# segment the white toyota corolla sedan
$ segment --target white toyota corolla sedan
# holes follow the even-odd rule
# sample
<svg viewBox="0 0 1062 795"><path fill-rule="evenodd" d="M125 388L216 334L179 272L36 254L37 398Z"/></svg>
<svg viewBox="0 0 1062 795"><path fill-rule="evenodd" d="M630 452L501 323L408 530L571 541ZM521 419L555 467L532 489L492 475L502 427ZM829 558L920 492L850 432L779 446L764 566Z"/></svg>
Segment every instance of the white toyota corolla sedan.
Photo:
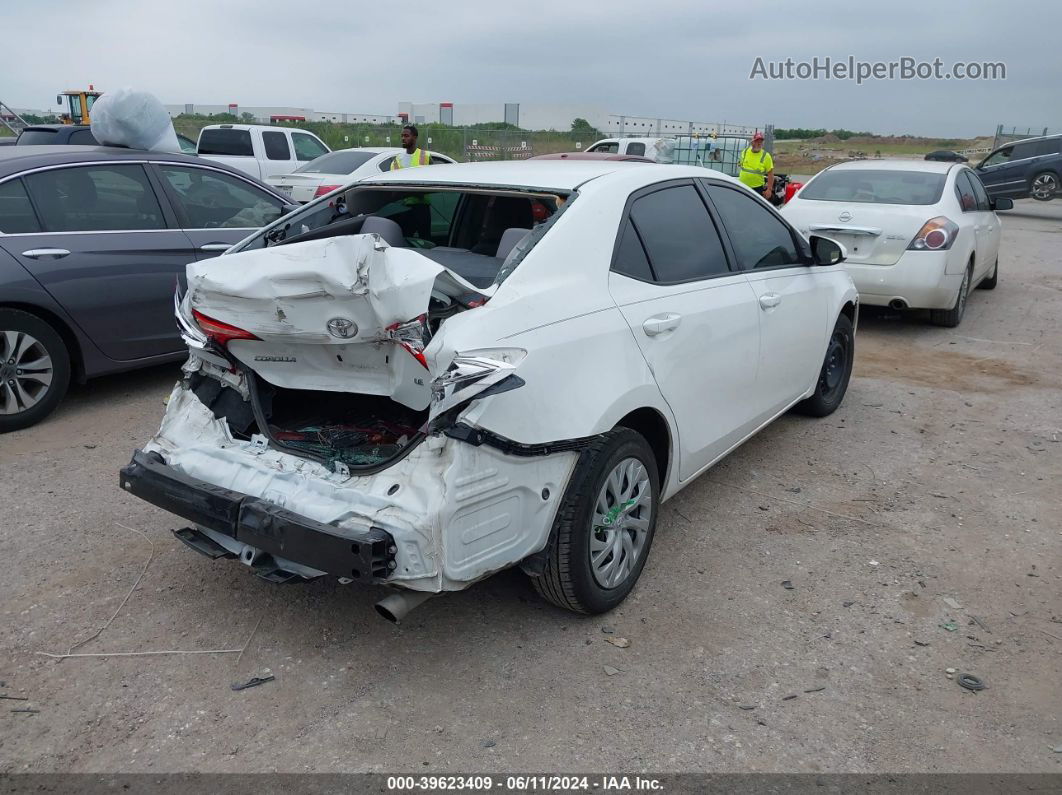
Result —
<svg viewBox="0 0 1062 795"><path fill-rule="evenodd" d="M814 236L806 241L765 202L731 178L699 168L635 163L539 161L409 169L362 181L298 210L215 259L188 265L188 288L176 311L191 352L157 433L121 472L121 487L190 521L177 538L211 558L234 558L274 581L321 577L398 586L377 608L394 621L430 594L461 589L513 564L523 567L544 597L566 609L595 613L612 609L631 591L649 555L661 504L790 407L820 417L835 411L845 394L853 362L858 299L835 242Z"/></svg>
<svg viewBox="0 0 1062 795"><path fill-rule="evenodd" d="M990 199L976 173L962 164L922 161L863 160L834 165L815 176L782 208L782 214L805 235L819 234L828 236L845 246L845 267L858 289L861 303L903 309L911 308L930 309L932 323L955 327L961 320L972 288L994 289L997 279L1001 223L994 210L1010 209L1014 203L1008 199Z"/></svg>
<svg viewBox="0 0 1062 795"><path fill-rule="evenodd" d="M375 148L369 147L358 147L334 151L316 158L288 174L281 174L266 177L264 181L273 187L291 196L293 201L304 204L354 181L388 171L395 156L404 151L398 147ZM432 165L453 164L454 160L444 155L429 150Z"/></svg>

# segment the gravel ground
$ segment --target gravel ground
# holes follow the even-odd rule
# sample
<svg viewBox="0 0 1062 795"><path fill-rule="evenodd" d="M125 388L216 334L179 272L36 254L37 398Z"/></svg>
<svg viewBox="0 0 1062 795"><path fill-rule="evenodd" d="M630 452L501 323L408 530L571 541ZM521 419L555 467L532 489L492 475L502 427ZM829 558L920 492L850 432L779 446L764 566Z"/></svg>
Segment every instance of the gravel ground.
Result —
<svg viewBox="0 0 1062 795"><path fill-rule="evenodd" d="M270 586L231 561L212 563L182 546L167 532L178 520L118 490L117 471L157 426L176 366L107 378L76 390L51 420L0 439L0 555L8 566L0 590L0 692L29 701L0 700L0 772L322 771L483 772L601 770L625 771L1062 772L1062 620L1062 262L1062 203L1023 203L1006 215L998 289L974 293L960 329L934 329L922 315L863 311L855 376L841 410L823 421L787 415L663 507L651 559L632 597L611 615L582 619L541 603L518 572L505 572L465 592L428 601L399 628L378 619L371 606L381 593L324 581L295 586ZM245 649L244 653L55 660L38 652L63 652L102 628L120 606L115 620L80 652ZM988 689L969 693L946 670L981 676ZM269 672L276 680L239 693L229 684Z"/></svg>

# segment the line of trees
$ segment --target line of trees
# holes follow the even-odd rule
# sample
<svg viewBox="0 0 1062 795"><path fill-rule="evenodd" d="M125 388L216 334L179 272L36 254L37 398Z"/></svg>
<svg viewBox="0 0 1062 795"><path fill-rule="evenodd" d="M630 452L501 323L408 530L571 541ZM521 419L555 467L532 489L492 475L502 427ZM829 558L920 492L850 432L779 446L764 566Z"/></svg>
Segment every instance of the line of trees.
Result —
<svg viewBox="0 0 1062 795"><path fill-rule="evenodd" d="M808 139L822 137L832 134L843 141L853 137L860 137L877 138L882 136L866 131L855 131L844 129L836 129L832 130L800 128L776 128L774 134L776 139Z"/></svg>

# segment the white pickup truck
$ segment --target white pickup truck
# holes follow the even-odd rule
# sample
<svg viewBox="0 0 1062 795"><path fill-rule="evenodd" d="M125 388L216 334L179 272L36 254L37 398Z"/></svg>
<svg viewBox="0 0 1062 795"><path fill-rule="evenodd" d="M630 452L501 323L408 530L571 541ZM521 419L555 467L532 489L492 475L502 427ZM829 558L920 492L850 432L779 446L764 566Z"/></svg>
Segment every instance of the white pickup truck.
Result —
<svg viewBox="0 0 1062 795"><path fill-rule="evenodd" d="M201 157L217 161L240 170L260 180L273 175L289 174L301 165L331 151L321 139L308 131L267 125L220 124L206 126L200 132L197 144L197 154Z"/></svg>

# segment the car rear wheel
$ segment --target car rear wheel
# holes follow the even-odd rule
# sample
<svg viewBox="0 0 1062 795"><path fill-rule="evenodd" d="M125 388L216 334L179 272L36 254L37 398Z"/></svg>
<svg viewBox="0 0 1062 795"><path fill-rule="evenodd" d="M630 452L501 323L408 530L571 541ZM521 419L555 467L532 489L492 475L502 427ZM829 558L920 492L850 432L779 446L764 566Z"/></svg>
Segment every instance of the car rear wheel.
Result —
<svg viewBox="0 0 1062 795"><path fill-rule="evenodd" d="M47 322L32 314L20 310L0 309L0 433L18 430L35 424L54 411L66 393L70 377L70 363L68 351L61 337Z"/></svg>
<svg viewBox="0 0 1062 795"><path fill-rule="evenodd" d="M970 289L971 274L973 265L971 263L966 270L953 307L947 310L933 309L929 311L932 324L944 327L957 327L960 323L964 314Z"/></svg>
<svg viewBox="0 0 1062 795"><path fill-rule="evenodd" d="M654 535L659 502L660 487L656 461L652 450L643 436L631 430L619 428L601 437L583 451L556 517L547 560L542 575L531 579L539 595L558 606L575 612L596 614L611 610L623 601L633 588L644 567Z"/></svg>
<svg viewBox="0 0 1062 795"><path fill-rule="evenodd" d="M997 286L998 278L998 258L993 267L991 274L980 282L978 285L978 289L991 290Z"/></svg>
<svg viewBox="0 0 1062 795"><path fill-rule="evenodd" d="M812 396L798 403L794 409L798 412L810 416L823 417L833 413L841 403L846 392L854 362L854 330L852 322L847 316L842 314L838 319L828 346L815 391Z"/></svg>
<svg viewBox="0 0 1062 795"><path fill-rule="evenodd" d="M1048 201L1058 195L1060 185L1058 176L1052 172L1042 172L1034 177L1031 183L1030 194L1034 199L1042 201Z"/></svg>

